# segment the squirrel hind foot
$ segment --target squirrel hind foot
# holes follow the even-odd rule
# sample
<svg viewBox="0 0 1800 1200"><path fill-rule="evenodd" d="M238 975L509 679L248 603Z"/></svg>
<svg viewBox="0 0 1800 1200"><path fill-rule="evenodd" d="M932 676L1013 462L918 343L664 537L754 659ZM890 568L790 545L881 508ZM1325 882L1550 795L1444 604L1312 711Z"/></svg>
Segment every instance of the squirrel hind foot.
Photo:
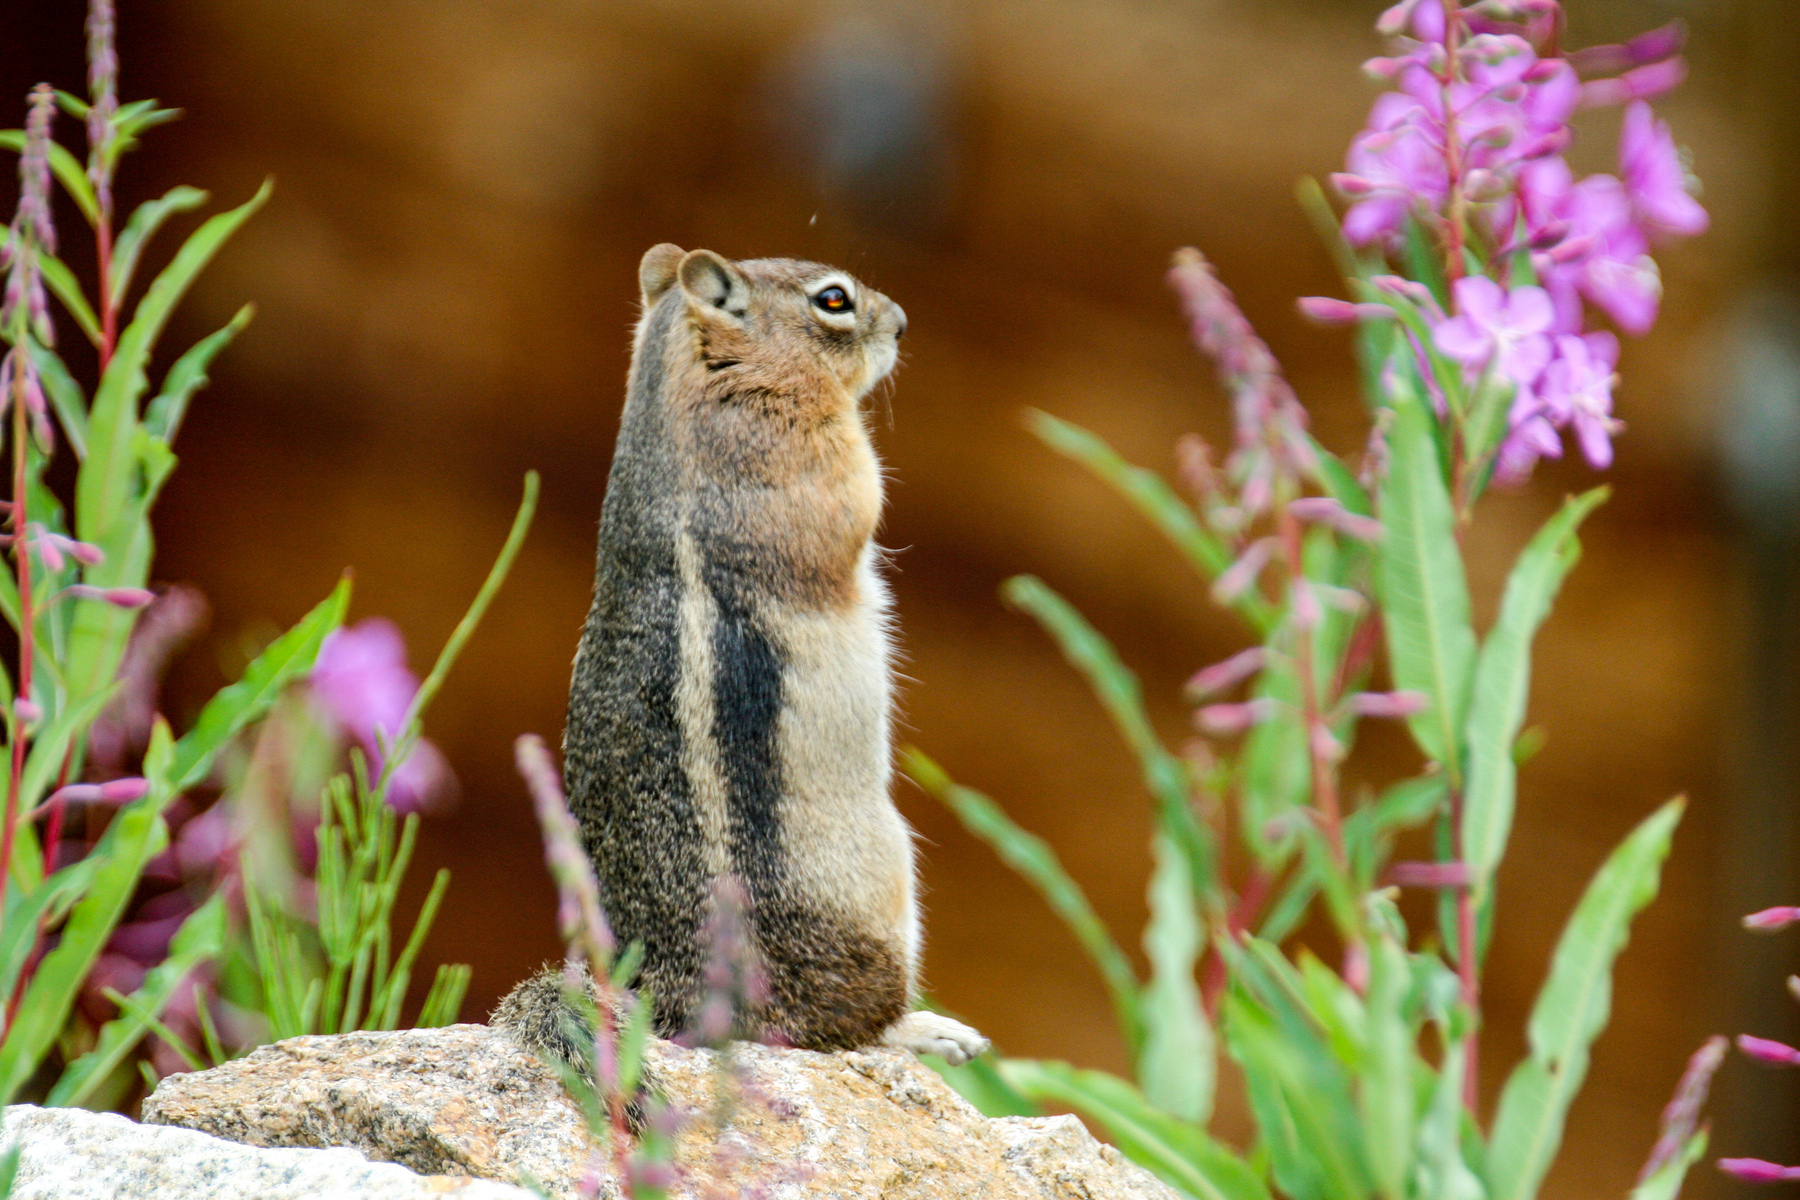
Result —
<svg viewBox="0 0 1800 1200"><path fill-rule="evenodd" d="M960 1066L990 1049L990 1041L974 1029L952 1018L934 1012L919 1010L907 1014L888 1028L882 1036L882 1044L908 1049L916 1054L931 1053L943 1057L951 1066Z"/></svg>

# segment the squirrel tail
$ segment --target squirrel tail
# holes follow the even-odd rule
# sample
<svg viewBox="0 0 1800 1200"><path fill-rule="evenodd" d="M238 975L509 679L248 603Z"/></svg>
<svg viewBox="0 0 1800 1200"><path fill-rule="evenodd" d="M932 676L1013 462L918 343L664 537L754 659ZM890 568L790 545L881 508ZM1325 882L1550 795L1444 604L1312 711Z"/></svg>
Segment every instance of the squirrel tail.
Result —
<svg viewBox="0 0 1800 1200"><path fill-rule="evenodd" d="M594 1066L595 1034L589 1014L571 1000L566 989L563 967L549 966L518 985L503 999L490 1016L491 1024L548 1066L572 1069L598 1089L602 1088ZM659 1089L651 1067L645 1062L635 1094L626 1101L627 1124L634 1135L641 1132L645 1117L645 1101ZM628 1015L627 995L616 992L611 1000L614 1030L622 1028ZM595 987L591 996L596 1005L606 1001Z"/></svg>

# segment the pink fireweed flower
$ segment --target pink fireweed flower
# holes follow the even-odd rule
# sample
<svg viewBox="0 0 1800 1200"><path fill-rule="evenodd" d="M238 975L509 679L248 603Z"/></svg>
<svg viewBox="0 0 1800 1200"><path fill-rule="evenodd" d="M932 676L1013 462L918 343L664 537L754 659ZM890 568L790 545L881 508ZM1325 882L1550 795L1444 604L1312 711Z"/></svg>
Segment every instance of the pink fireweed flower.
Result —
<svg viewBox="0 0 1800 1200"><path fill-rule="evenodd" d="M1510 294L1493 281L1481 276L1469 276L1457 281L1453 289L1458 315L1442 322L1433 329L1433 340L1439 351L1469 367L1492 365L1501 375L1525 389L1531 388L1551 358L1551 346L1546 336L1555 316L1550 297L1542 288L1531 286L1516 287Z"/></svg>
<svg viewBox="0 0 1800 1200"><path fill-rule="evenodd" d="M1615 366L1619 350L1618 339L1609 332L1601 331L1578 337L1563 335L1556 338L1556 359L1546 368L1538 394L1546 412L1557 425L1572 425L1585 457L1595 469L1605 469L1612 463L1611 437L1624 426L1611 416L1612 389L1616 381Z"/></svg>
<svg viewBox="0 0 1800 1200"><path fill-rule="evenodd" d="M1581 103L1585 107L1601 107L1644 100L1669 92L1686 79L1686 64L1679 57L1636 68L1615 78L1590 81L1582 85Z"/></svg>
<svg viewBox="0 0 1800 1200"><path fill-rule="evenodd" d="M1800 1066L1800 1051L1782 1042L1741 1034L1735 1039L1738 1049L1747 1056L1768 1064L1782 1066Z"/></svg>
<svg viewBox="0 0 1800 1200"><path fill-rule="evenodd" d="M1746 1182L1761 1183L1800 1180L1800 1167L1786 1167L1768 1161L1750 1158L1718 1159L1718 1166L1721 1171Z"/></svg>
<svg viewBox="0 0 1800 1200"><path fill-rule="evenodd" d="M342 731L359 744L368 758L372 775L378 778L385 765L382 743L392 744L403 732L401 726L420 683L407 667L404 641L398 629L389 620L369 618L352 627L335 630L326 637L309 678L313 694ZM400 812L420 811L444 798L453 784L446 761L431 743L421 738L391 776L388 803Z"/></svg>
<svg viewBox="0 0 1800 1200"><path fill-rule="evenodd" d="M1760 932L1774 932L1800 921L1800 907L1783 906L1767 908L1741 918L1745 929Z"/></svg>
<svg viewBox="0 0 1800 1200"><path fill-rule="evenodd" d="M1620 171L1632 211L1642 228L1649 232L1678 236L1694 236L1707 229L1710 217L1690 192L1688 178L1667 123L1655 120L1648 104L1640 100L1630 104L1625 113L1620 139Z"/></svg>

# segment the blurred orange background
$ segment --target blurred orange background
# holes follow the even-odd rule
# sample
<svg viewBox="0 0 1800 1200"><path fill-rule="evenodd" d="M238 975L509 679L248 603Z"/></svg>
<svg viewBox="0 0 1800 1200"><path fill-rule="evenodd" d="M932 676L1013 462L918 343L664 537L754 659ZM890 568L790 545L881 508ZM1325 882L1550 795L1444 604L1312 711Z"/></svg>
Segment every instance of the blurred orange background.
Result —
<svg viewBox="0 0 1800 1200"><path fill-rule="evenodd" d="M1328 446L1354 452L1366 431L1346 336L1302 323L1293 297L1343 292L1292 195L1298 178L1335 170L1375 91L1357 66L1375 52L1378 0L980 0L879 4L674 0L122 0L123 98L156 97L187 112L124 164L120 210L183 182L235 205L272 173L276 194L204 277L163 344L178 351L253 299L259 312L196 401L159 514L158 580L194 583L214 605L210 636L179 665L164 706L179 725L241 662L245 643L295 619L353 567L356 614L392 617L423 672L474 592L502 538L527 467L544 473L541 513L515 572L426 722L461 778L460 806L426 822L414 883L447 864L455 877L426 958L473 962L472 1019L557 948L551 889L510 744L521 731L558 738L628 357L638 256L660 240L736 256L795 255L841 265L901 301L911 318L906 361L875 435L893 477L886 528L907 661L903 735L1051 842L1133 953L1143 916L1150 806L1100 710L1040 632L995 599L1002 578L1033 571L1081 606L1141 675L1170 745L1185 739L1179 682L1246 636L1121 502L1023 433L1016 415L1029 405L1087 424L1135 461L1167 471L1180 433L1225 434L1228 415L1161 279L1175 246L1201 246L1282 361ZM1616 41L1679 16L1690 22L1690 82L1659 105L1705 182L1712 232L1662 257L1667 302L1658 329L1625 351L1615 498L1588 522L1587 550L1540 642L1529 718L1550 736L1527 769L1487 985L1486 1089L1492 1103L1561 922L1606 850L1658 802L1680 791L1693 799L1658 901L1639 922L1549 1196L1624 1195L1687 1054L1710 1032L1800 1033L1782 988L1795 943L1741 934L1740 912L1798 900L1795 525L1799 497L1800 23L1782 0L1569 0L1569 45ZM902 783L897 800L922 837L932 992L1011 1052L1126 1070L1099 981L1042 903L929 799ZM19 98L39 79L81 89L83 4L8 0L0 95ZM1714 1152L1800 1159L1795 1088L1733 1060L1720 1083ZM1594 480L1578 461L1488 501L1471 547L1479 618L1489 615L1512 553L1561 496ZM1614 115L1584 117L1576 165L1611 170ZM1380 783L1416 766L1392 734L1373 737L1365 776ZM92 258L63 204L66 256L81 271ZM1702 1168L1688 1194L1723 1195L1733 1187ZM1228 1097L1220 1128L1241 1141L1248 1119Z"/></svg>

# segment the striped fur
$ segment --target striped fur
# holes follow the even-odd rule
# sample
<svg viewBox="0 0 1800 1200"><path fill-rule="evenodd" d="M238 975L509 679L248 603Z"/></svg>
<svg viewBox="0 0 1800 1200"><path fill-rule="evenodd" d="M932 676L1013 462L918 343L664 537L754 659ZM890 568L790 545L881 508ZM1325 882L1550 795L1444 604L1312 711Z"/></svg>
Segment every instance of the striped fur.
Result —
<svg viewBox="0 0 1800 1200"><path fill-rule="evenodd" d="M831 268L790 260L729 261L664 245L646 255L640 274L644 297L619 438L602 511L594 599L575 660L564 749L568 791L619 939L645 944L642 984L654 994L657 1032L670 1037L692 1026L705 992L705 928L716 884L734 877L746 898L746 929L769 986L762 1010L739 1014L743 1032L819 1049L919 1040L913 1001L919 941L910 833L889 798L891 681L888 600L873 539L883 499L879 469L863 423L861 399L891 371L906 318L896 304ZM931 1049L974 1052L986 1044L971 1030L945 1044L944 1021L933 1017ZM813 299L834 286L851 298L853 312L831 312Z"/></svg>

